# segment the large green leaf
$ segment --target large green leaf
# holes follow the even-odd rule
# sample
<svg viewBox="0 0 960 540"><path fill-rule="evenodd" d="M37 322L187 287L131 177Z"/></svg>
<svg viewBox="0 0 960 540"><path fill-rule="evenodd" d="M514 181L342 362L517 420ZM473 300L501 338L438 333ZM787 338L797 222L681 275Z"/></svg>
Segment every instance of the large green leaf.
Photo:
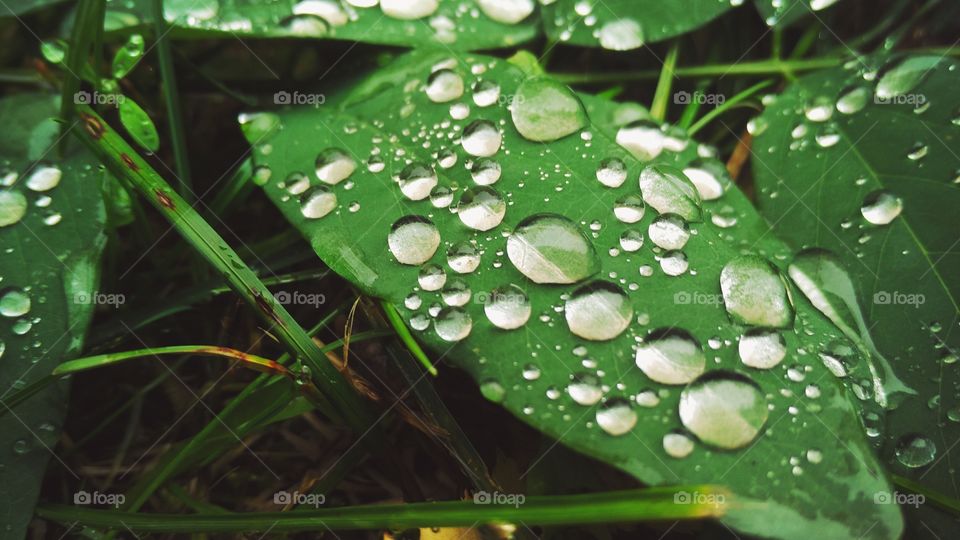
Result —
<svg viewBox="0 0 960 540"><path fill-rule="evenodd" d="M895 58L881 66L870 60L810 75L791 86L763 115L757 125L767 128L756 139L753 167L759 184L761 209L781 235L797 248L824 247L833 255L805 254L798 264L832 293L826 306L869 349L876 347L873 357L879 374L892 365L885 385L907 387L901 394L887 397L889 411L883 420L867 417L889 469L953 497L960 497L955 466L950 455L960 435L960 379L956 367L960 337L958 329L960 200L960 131L957 62L937 57Z"/></svg>
<svg viewBox="0 0 960 540"><path fill-rule="evenodd" d="M836 4L841 0L753 0L761 15L769 26L783 26L788 25L810 14L819 17L819 12Z"/></svg>
<svg viewBox="0 0 960 540"><path fill-rule="evenodd" d="M660 41L692 30L708 22L728 10L736 3L728 0L606 0L602 1L578 0L557 0L543 7L543 20L547 34L551 39L578 45L600 46L611 50L628 50L640 47L643 43Z"/></svg>
<svg viewBox="0 0 960 540"><path fill-rule="evenodd" d="M484 393L529 424L573 448L621 468L645 483L718 482L727 485L740 500L724 519L729 525L751 533L788 538L808 537L812 529L830 537L864 536L882 538L897 536L903 524L896 506L874 504L875 494L889 489L871 454L852 404L816 354L845 338L798 294L791 309L782 279L762 257L783 265L788 250L762 228L762 220L721 172L713 175L727 194L718 194L700 174L704 194L721 197L704 205L702 224L696 189L681 175L675 187L652 185L644 195L647 208L641 220L628 226L614 217L615 200L639 194L637 179L645 165L614 141L617 121L641 117L645 111L589 99L587 111L597 124L575 128L586 119L570 91L500 60L479 56L456 60L442 53L421 52L404 56L354 89L340 110L294 109L243 117L243 128L254 147L255 161L272 173L265 191L329 266L368 293L396 302L416 335L435 353L434 358L469 371ZM409 164L417 161L438 172L440 184L462 205L474 183L469 169L481 163L461 145L467 125L482 119L495 123L504 141L494 156L503 173L491 187L506 201L503 223L484 232L469 228L483 209L457 211L404 197L419 191ZM720 272L727 269L732 300L741 303L737 320L782 326L787 355L774 369L748 369L738 357L738 340L752 325L735 323L721 301ZM419 266L397 263L431 247L430 227L414 224L415 233L387 247L392 226L407 216L421 216L435 223L443 242L429 261L447 274L445 291L426 291L418 285ZM691 236L683 249L690 268L673 278L663 271L679 260L653 244L647 231L659 212L671 208L690 217ZM675 131L633 124L657 162L680 162L708 152ZM695 343L676 337L677 350L644 356L644 367L659 380L685 381L704 368L706 373L689 386L659 384L638 368L635 356L640 343L663 329L688 332ZM675 456L692 437L675 433L683 427L678 410L683 393L686 405L701 404L703 384L728 400L686 415L685 424L701 437L687 457L673 457L664 450L665 440ZM544 213L556 214L545 223L567 223L566 231L527 236L537 253L507 240L528 217ZM491 298L512 301L500 323L517 321L508 313L522 304L521 293L533 308L529 320L512 331L494 327L484 307ZM595 176L600 162L615 156L626 165L627 181L617 188L604 187ZM598 289L623 291L591 302L574 292L590 278L607 282ZM573 284L537 284L516 269L513 260L538 280L590 277ZM629 228L647 237L638 251L619 240ZM455 256L477 252L481 261L475 271L459 274L471 257L447 259L448 250ZM560 128L571 134L549 143L534 142L518 134L516 125L529 137L544 139ZM721 411L731 403L753 404L752 414ZM763 433L751 441L749 425L761 425ZM512 284L518 287L498 296L490 291ZM683 362L682 346L692 347L691 362ZM465 137L474 154L483 141ZM472 322L468 333L459 323L466 315ZM568 324L580 334L606 341L576 338ZM596 258L582 256L583 248L596 250ZM601 318L597 324L582 324L593 314ZM472 193L476 200L488 200L488 193ZM709 159L699 167L723 166ZM467 90L458 98L458 78ZM459 309L442 306L467 300ZM762 302L780 302L780 310ZM757 282L739 279L749 273Z"/></svg>
<svg viewBox="0 0 960 540"><path fill-rule="evenodd" d="M0 163L3 167L0 212L3 224L0 228L0 355L0 393L6 396L48 374L61 360L79 352L95 303L102 298L95 295L106 214L101 191L105 176L85 152L69 152L64 160L54 162L58 124L53 120L57 113L57 99L49 96L21 95L0 100L0 115L5 119L5 129L0 134ZM30 519L47 462L56 454L56 446L65 408L66 383L52 385L0 418L0 520L4 525L0 537L21 538Z"/></svg>
<svg viewBox="0 0 960 540"><path fill-rule="evenodd" d="M441 45L459 50L468 50L511 46L530 40L539 33L539 14L533 1L516 3L521 9L497 9L504 4L493 0L478 1L476 5L466 5L462 0L389 0L380 2L325 0L283 0L272 2L253 0L169 0L164 2L164 18L174 27L171 36L178 37L224 36L264 38L281 37L325 38L404 46ZM150 19L150 0L139 0L131 4L110 4L107 16L107 30L117 30L147 24Z"/></svg>

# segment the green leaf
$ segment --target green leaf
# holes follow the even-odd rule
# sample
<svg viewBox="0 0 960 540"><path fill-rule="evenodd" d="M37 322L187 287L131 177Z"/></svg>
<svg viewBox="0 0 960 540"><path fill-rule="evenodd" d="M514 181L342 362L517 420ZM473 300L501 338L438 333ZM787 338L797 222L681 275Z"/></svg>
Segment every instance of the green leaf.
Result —
<svg viewBox="0 0 960 540"><path fill-rule="evenodd" d="M735 259L761 275L765 288L744 291L737 274L725 280L735 286L736 316L757 324L771 307L762 302L785 299L785 282L766 260L783 265L789 250L773 237L715 160L686 163L709 150L688 140L682 133L641 122L621 131L615 126L647 116L645 109L582 96L591 125L546 144L524 139L516 130L507 104L559 111L556 125L566 125L566 108L515 99L527 75L513 64L478 55L457 61L437 52L407 54L356 87L340 109L291 109L244 118L257 165L271 169L265 193L309 240L325 263L368 293L395 303L415 336L434 354L435 363L449 362L471 373L486 397L499 402L523 421L579 451L617 466L648 484L723 482L740 501L723 519L730 527L765 536L807 538L812 527L828 536L894 537L903 526L896 506L874 504L875 493L890 490L870 452L854 408L817 355L835 342L847 343L842 334L791 288L796 307L779 306L790 318L775 320L790 356L771 369L750 369L737 357L740 335L778 343L777 337L732 321L721 298L721 272ZM685 214L691 234L682 250L690 267L681 272L682 257L657 247L648 235L658 209ZM721 407L703 403L711 389L744 398L735 429ZM610 157L621 160L627 181L613 189L598 182L598 166ZM659 220L653 235L665 246L684 223L668 216ZM500 180L488 186L476 186L470 171L489 184L496 168L475 154L488 154L501 168ZM651 169L614 141L619 133L624 144L662 165ZM646 345L639 369L636 357L639 340L664 346L662 356ZM432 200L412 201L432 185L431 170L439 176ZM497 152L488 125L474 122L488 120L504 138ZM643 218L630 226L615 219L614 206L625 220L633 220L645 203ZM619 168L612 166L601 176L614 185ZM447 277L442 291L433 290L439 269ZM684 383L706 370L692 385L660 384L653 379ZM699 189L670 164L686 167ZM686 424L703 442L678 432ZM680 418L681 395L686 395L685 421ZM648 188L640 202L637 177ZM501 224L490 218L505 210ZM522 321L527 298L530 319Z"/></svg>
<svg viewBox="0 0 960 540"><path fill-rule="evenodd" d="M956 368L960 339L957 329L960 264L957 172L960 167L960 137L957 62L937 57L892 58L884 66L872 60L812 74L797 81L765 111L759 124L769 126L756 139L753 165L760 191L760 206L779 234L797 248L823 248L832 253L807 252L796 262L798 277L823 294L821 304L870 350L885 390L890 409L883 419L868 416L869 423L876 425L881 455L891 471L957 499L957 476L949 454L960 434L960 400L955 390L960 381ZM866 82L860 71L877 75Z"/></svg>
<svg viewBox="0 0 960 540"><path fill-rule="evenodd" d="M145 44L143 37L139 34L133 34L128 39L126 43L118 49L113 59L112 66L112 75L116 80L125 77L137 64L144 54Z"/></svg>
<svg viewBox="0 0 960 540"><path fill-rule="evenodd" d="M94 307L95 291L99 276L99 257L106 239L103 234L106 212L100 189L107 178L88 154L68 145L65 159L54 163L58 125L55 121L59 99L45 95L20 95L0 100L0 115L5 119L5 129L0 134L0 161L3 165L0 211L0 252L4 253L0 263L0 319L0 395L7 396L50 373L62 359L78 354ZM67 383L63 382L48 387L0 419L0 519L5 525L3 536L23 537L37 498L47 462L57 453L56 446L65 411Z"/></svg>
<svg viewBox="0 0 960 540"><path fill-rule="evenodd" d="M292 37L334 39L403 46L437 45L459 50L468 50L511 46L531 40L539 34L539 15L534 0L523 0L515 4L523 9L505 11L496 7L504 3L491 0L478 0L476 9L462 9L465 5L459 0L390 0L379 2L316 0L265 2L254 0L223 2L216 0L173 0L164 2L164 17L174 28L172 37L202 37L217 36L269 38ZM110 5L108 13L108 31L144 25L149 22L149 0L139 0L130 6ZM361 4L373 4L373 7L357 7Z"/></svg>
<svg viewBox="0 0 960 540"><path fill-rule="evenodd" d="M841 0L754 0L756 7L766 23L770 26L785 26L791 24L807 15L812 15L819 18L819 12L837 4Z"/></svg>
<svg viewBox="0 0 960 540"><path fill-rule="evenodd" d="M598 46L613 50L629 50L638 48L646 43L659 41L688 32L705 24L731 8L731 2L724 0L606 0L602 2L587 2L580 0L559 0L543 7L543 19L547 35L553 40L579 45Z"/></svg>
<svg viewBox="0 0 960 540"><path fill-rule="evenodd" d="M118 100L118 107L120 120L124 127L137 144L143 148L151 152L157 152L160 143L158 132L151 118L133 99L128 96L120 96Z"/></svg>

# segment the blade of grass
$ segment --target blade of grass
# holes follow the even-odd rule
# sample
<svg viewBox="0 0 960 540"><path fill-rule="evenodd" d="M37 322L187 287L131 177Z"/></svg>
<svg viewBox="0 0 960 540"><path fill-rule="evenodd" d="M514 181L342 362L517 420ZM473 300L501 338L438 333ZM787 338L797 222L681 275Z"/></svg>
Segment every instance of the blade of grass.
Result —
<svg viewBox="0 0 960 540"><path fill-rule="evenodd" d="M398 338L402 341L408 350L424 367L432 376L437 376L438 372L410 332L396 308L388 302L383 301L381 304L387 320L391 325L396 333Z"/></svg>
<svg viewBox="0 0 960 540"><path fill-rule="evenodd" d="M65 141L65 135L74 117L77 97L81 82L81 74L87 66L87 62L92 46L103 26L103 18L97 19L98 14L102 13L100 4L104 4L104 0L79 0L69 42L66 58L62 65L66 69L61 90L61 109L60 116L63 123L61 127L61 141Z"/></svg>
<svg viewBox="0 0 960 540"><path fill-rule="evenodd" d="M660 122L664 121L666 117L666 112L669 104L676 65L679 51L679 41L674 41L669 50L663 63L652 104L650 108L651 116L656 120Z"/></svg>
<svg viewBox="0 0 960 540"><path fill-rule="evenodd" d="M338 418L357 433L365 433L372 421L367 405L345 380L336 367L332 365L305 331L236 253L191 206L187 204L140 155L90 107L79 106L83 127L72 130L114 174L130 184L158 210L216 271L225 277L229 285L256 311L291 354L309 368L313 381Z"/></svg>
<svg viewBox="0 0 960 540"><path fill-rule="evenodd" d="M776 81L769 79L755 84L744 90L727 100L722 104L709 111L688 129L688 133L691 137L715 118L737 105L739 103L749 98L758 92L772 85Z"/></svg>
<svg viewBox="0 0 960 540"><path fill-rule="evenodd" d="M134 532L189 533L218 532L267 531L274 533L324 530L403 529L410 528L472 526L478 524L522 523L526 525L561 525L695 519L721 516L732 501L725 488L708 485L691 485L560 496L532 496L521 500L517 494L506 503L486 499L510 497L503 493L486 494L471 501L452 501L406 504L380 504L287 512L229 514L211 513L185 515L169 514L132 514L109 510L96 510L63 505L44 505L37 508L38 517L66 524L77 523L93 527L124 528ZM697 502L686 504L676 502L678 497L690 493L698 494Z"/></svg>

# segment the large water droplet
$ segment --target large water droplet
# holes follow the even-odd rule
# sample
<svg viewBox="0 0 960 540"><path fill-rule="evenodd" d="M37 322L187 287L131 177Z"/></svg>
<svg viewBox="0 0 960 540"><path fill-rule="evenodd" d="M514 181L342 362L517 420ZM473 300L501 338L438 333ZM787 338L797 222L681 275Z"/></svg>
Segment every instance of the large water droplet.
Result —
<svg viewBox="0 0 960 540"><path fill-rule="evenodd" d="M587 373L578 373L573 375L570 383L567 387L567 392L575 402L581 405L588 406L595 404L602 398L602 392L599 379L594 375Z"/></svg>
<svg viewBox="0 0 960 540"><path fill-rule="evenodd" d="M480 255L475 247L468 242L460 242L450 247L447 252L447 262L451 269L460 274L471 273L476 270L481 261Z"/></svg>
<svg viewBox="0 0 960 540"><path fill-rule="evenodd" d="M511 106L511 115L514 125L523 137L529 140L540 142L554 141L575 132L587 124L587 116L579 100L570 88L552 79L544 77L533 77L525 80L519 87Z"/></svg>
<svg viewBox="0 0 960 540"><path fill-rule="evenodd" d="M0 227L5 227L16 223L20 221L26 213L28 202L24 195L20 191L5 189L0 190Z"/></svg>
<svg viewBox="0 0 960 540"><path fill-rule="evenodd" d="M659 155L663 150L665 142L665 136L656 123L648 120L641 119L632 122L620 128L616 136L616 142L628 150L637 158L643 161L650 161Z"/></svg>
<svg viewBox="0 0 960 540"><path fill-rule="evenodd" d="M27 314L31 307L31 300L28 294L21 289L12 288L4 291L0 300L0 315L8 317L18 317Z"/></svg>
<svg viewBox="0 0 960 540"><path fill-rule="evenodd" d="M664 435L662 443L665 452L671 457L681 459L689 455L694 450L694 441L685 433L681 431L674 431Z"/></svg>
<svg viewBox="0 0 960 540"><path fill-rule="evenodd" d="M940 62L943 57L937 56L912 56L899 61L893 61L885 67L876 87L875 94L878 101L888 101L895 97L909 93L926 78L929 74Z"/></svg>
<svg viewBox="0 0 960 540"><path fill-rule="evenodd" d="M357 163L351 156L341 149L335 148L328 148L319 154L316 160L316 175L323 182L334 186L350 176L357 167Z"/></svg>
<svg viewBox="0 0 960 540"><path fill-rule="evenodd" d="M331 212L337 205L337 196L326 186L313 186L300 196L300 207L302 215L309 219L315 219L323 217Z"/></svg>
<svg viewBox="0 0 960 540"><path fill-rule="evenodd" d="M415 162L408 165L402 170L398 176L398 180L401 192L410 200L422 200L428 197L438 182L437 176L433 168L425 164Z"/></svg>
<svg viewBox="0 0 960 540"><path fill-rule="evenodd" d="M476 83L473 88L473 102L479 107L487 107L495 104L499 101L501 90L499 85L493 81L485 80L481 80Z"/></svg>
<svg viewBox="0 0 960 540"><path fill-rule="evenodd" d="M486 186L476 186L466 190L461 196L457 211L460 220L469 228L481 231L487 231L499 225L503 219L506 211L506 203L496 190Z"/></svg>
<svg viewBox="0 0 960 540"><path fill-rule="evenodd" d="M621 186L627 178L627 168L624 162L620 158L606 158L600 163L596 171L596 178L602 184L608 187L615 188Z"/></svg>
<svg viewBox="0 0 960 540"><path fill-rule="evenodd" d="M507 254L514 267L524 275L536 283L569 284L583 280L599 270L599 260L591 242L575 223L563 216L552 214L536 214L521 221L507 241Z"/></svg>
<svg viewBox="0 0 960 540"><path fill-rule="evenodd" d="M770 369L779 364L785 357L787 352L786 343L782 335L778 332L758 329L754 329L746 333L740 338L738 350L742 362L747 366L758 369Z"/></svg>
<svg viewBox="0 0 960 540"><path fill-rule="evenodd" d="M451 101L460 98L464 92L464 82L460 75L449 69L441 69L434 72L429 76L426 87L425 92L430 100L435 103L442 103Z"/></svg>
<svg viewBox="0 0 960 540"><path fill-rule="evenodd" d="M644 34L641 26L637 21L626 18L621 18L606 23L600 29L597 36L601 46L606 49L620 51L630 50L638 48L644 44Z"/></svg>
<svg viewBox="0 0 960 540"><path fill-rule="evenodd" d="M26 186L31 190L39 192L47 191L52 189L58 185L62 177L62 172L60 168L54 165L37 165L26 180Z"/></svg>
<svg viewBox="0 0 960 540"><path fill-rule="evenodd" d="M899 439L895 451L898 461L906 467L915 468L922 467L933 462L937 451L934 442L928 438L922 435L914 433L905 435Z"/></svg>
<svg viewBox="0 0 960 540"><path fill-rule="evenodd" d="M459 341L469 336L472 326L472 321L470 315L465 311L457 307L448 307L441 310L434 322L434 327L438 336L445 341L452 342Z"/></svg>
<svg viewBox="0 0 960 540"><path fill-rule="evenodd" d="M900 215L903 208L903 202L901 198L885 190L880 190L873 192L866 197L861 208L861 212L864 218L873 225L887 225Z"/></svg>
<svg viewBox="0 0 960 540"><path fill-rule="evenodd" d="M533 12L535 5L533 0L476 0L483 13L495 21L506 24L514 24L518 23L527 17Z"/></svg>
<svg viewBox="0 0 960 540"><path fill-rule="evenodd" d="M683 248L687 242L690 236L689 228L686 222L678 216L673 214L662 214L653 221L648 228L648 235L653 242L660 248L668 250L678 250Z"/></svg>
<svg viewBox="0 0 960 540"><path fill-rule="evenodd" d="M837 100L836 105L837 110L844 114L853 114L863 109L867 104L871 96L869 87L856 85L844 89Z"/></svg>
<svg viewBox="0 0 960 540"><path fill-rule="evenodd" d="M433 291L440 290L445 284L447 279L446 272L439 266L435 264L426 264L421 267L418 274L418 283L421 288L426 291Z"/></svg>
<svg viewBox="0 0 960 540"><path fill-rule="evenodd" d="M660 266L664 273L670 276L678 276L683 274L689 269L689 263L686 256L682 251L676 250L672 250L664 253L659 259ZM643 267L641 267L641 272L643 275Z"/></svg>
<svg viewBox="0 0 960 540"><path fill-rule="evenodd" d="M489 321L496 327L507 330L515 329L525 325L531 314L531 305L524 291L517 286L510 284L493 290L489 294L484 305L484 311Z"/></svg>
<svg viewBox="0 0 960 540"><path fill-rule="evenodd" d="M489 157L494 155L499 151L502 140L502 135L497 127L491 122L487 120L475 120L464 129L461 139L461 144L463 148L468 154L478 157Z"/></svg>
<svg viewBox="0 0 960 540"><path fill-rule="evenodd" d="M500 179L502 170L500 164L493 160L486 158L482 158L475 161L471 168L471 176L474 182L479 185L491 185L495 183Z"/></svg>
<svg viewBox="0 0 960 540"><path fill-rule="evenodd" d="M742 324L774 328L783 328L793 324L793 309L783 280L779 273L768 261L756 256L742 256L729 261L723 268L720 278L720 284L726 309L733 319Z"/></svg>
<svg viewBox="0 0 960 540"><path fill-rule="evenodd" d="M638 367L652 380L665 384L685 384L693 380L705 370L706 358L700 345L695 338L685 331L677 328L662 328L651 332L637 350L635 360Z"/></svg>
<svg viewBox="0 0 960 540"><path fill-rule="evenodd" d="M398 219L392 226L388 238L388 247L399 263L409 265L420 265L427 261L434 255L441 241L440 234L435 225L428 219L422 216L410 215Z"/></svg>
<svg viewBox="0 0 960 540"><path fill-rule="evenodd" d="M597 409L596 416L596 421L603 431L610 435L617 436L622 435L630 431L636 424L638 418L629 401L622 398L612 398L607 400Z"/></svg>
<svg viewBox="0 0 960 540"><path fill-rule="evenodd" d="M682 170L686 176L694 185L699 193L702 200L715 200L721 197L724 193L724 185L720 179L726 177L727 173L726 169L722 163L714 159L700 159L691 163Z"/></svg>
<svg viewBox="0 0 960 540"><path fill-rule="evenodd" d="M715 371L703 375L682 391L679 406L679 413L682 424L703 442L722 449L735 449L745 446L754 440L766 422L769 412L763 395L756 383L742 375L725 371Z"/></svg>
<svg viewBox="0 0 960 540"><path fill-rule="evenodd" d="M438 8L439 4L439 0L380 0L380 7L384 14L390 17L403 20L412 20L426 17L434 13Z"/></svg>
<svg viewBox="0 0 960 540"><path fill-rule="evenodd" d="M633 306L625 292L618 286L610 282L597 280L578 287L570 296L565 305L565 315L568 326L572 333L582 338L597 341L610 340L620 335L629 325L633 316Z"/></svg>
<svg viewBox="0 0 960 540"><path fill-rule="evenodd" d="M676 214L688 221L697 222L701 220L700 197L698 190L686 176L678 169L663 165L652 165L645 168L641 173L639 183L643 198L648 204L662 214L667 213Z"/></svg>

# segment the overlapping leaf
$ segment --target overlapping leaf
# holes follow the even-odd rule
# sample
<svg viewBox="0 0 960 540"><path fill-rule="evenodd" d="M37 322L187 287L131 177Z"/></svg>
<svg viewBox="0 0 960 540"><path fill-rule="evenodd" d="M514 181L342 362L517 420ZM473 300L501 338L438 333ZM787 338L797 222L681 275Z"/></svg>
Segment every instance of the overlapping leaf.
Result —
<svg viewBox="0 0 960 540"><path fill-rule="evenodd" d="M762 221L726 178L719 181L728 193L706 206L706 223L690 223L694 233L683 250L690 264L684 275L670 277L660 267L667 254L648 239L638 252L625 251L618 238L629 228L645 235L658 212L649 206L642 220L628 227L613 217L614 201L627 194L638 194L637 178L644 165L606 135L612 128L606 120L551 143L533 143L517 134L505 103L521 104L523 71L501 61L479 56L456 61L440 53L414 53L358 85L341 110L296 109L245 117L244 129L253 144L257 161L272 173L265 191L290 221L303 232L326 263L367 292L398 303L417 336L435 352L435 357L469 371L485 393L528 423L572 447L624 469L645 483L720 482L730 486L741 503L724 519L749 533L802 538L812 523L833 535L895 536L902 527L896 506L874 504L875 493L888 490L865 442L855 411L817 355L843 336L797 294L796 319L782 333L790 354L771 370L748 369L738 358L737 341L748 328L732 322L720 299L720 273L726 264L746 252L783 262L785 247L761 232ZM738 373L759 385L770 412L762 434L746 448L724 451L699 442L685 458L674 458L664 450L664 437L682 428L677 409L683 387L657 384L636 367L635 349L651 330L676 327L690 333L706 352L709 373ZM506 252L506 235L528 216L545 212L567 216L599 252L597 277L626 290L632 311L626 331L610 341L589 341L573 336L565 319L565 303L578 285L537 285L517 271ZM503 135L503 145L494 157L502 169L501 179L492 186L507 202L503 224L484 232L467 229L456 211L403 197L395 179L412 160L436 168L442 185L462 201L465 189L474 185L469 168L476 161L460 147L463 127L478 119L493 121ZM448 274L444 292L423 290L418 283L419 267L399 264L387 246L392 224L412 214L435 222L443 242L431 260ZM491 289L515 283L530 301L533 316L517 330L502 330L490 323L483 308ZM433 68L450 68L467 83L463 97L438 105L425 96L424 85ZM595 178L599 163L614 156L626 163L629 180L617 189L605 187ZM479 252L481 262L473 273L455 274L444 253L465 242ZM623 398L637 417L636 425L618 437L602 412ZM697 154L698 146L672 131L657 161L672 161ZM328 166L332 148L342 150L350 159L320 173L329 180L358 164L350 178L330 187L313 176L318 157ZM462 321L465 313L472 322L468 337L454 344L437 335L436 322ZM482 80L499 87L500 100L475 95L485 108L472 101L470 87ZM464 293L461 285L469 289L463 310L438 311ZM605 401L586 406L574 401L597 391L604 392ZM590 115L606 117L616 110L590 102ZM456 165L443 169L451 155L456 155ZM450 338L449 325L440 332Z"/></svg>
<svg viewBox="0 0 960 540"><path fill-rule="evenodd" d="M101 192L105 177L84 152L68 153L64 161L54 162L58 125L53 119L57 112L56 97L21 95L0 100L0 112L6 123L0 137L2 164L0 252L0 392L4 397L48 374L64 358L78 353L97 298L94 294L99 274L99 257L105 241L103 230L107 216ZM31 517L46 465L54 453L65 407L66 383L50 386L0 418L0 514L5 536L22 537Z"/></svg>
<svg viewBox="0 0 960 540"><path fill-rule="evenodd" d="M778 233L797 247L823 247L834 254L816 267L820 276L827 277L834 261L845 269L853 283L849 301L858 305L846 310L844 318L868 347L875 343L875 360L892 366L893 376L910 389L888 401L891 409L883 419L868 415L867 422L876 433L883 457L890 469L955 498L959 496L956 473L950 454L960 436L960 376L956 370L960 340L957 303L960 296L960 250L958 246L960 190L956 177L960 168L960 133L957 62L937 57L893 58L884 65L869 59L805 77L790 87L762 116L758 126L768 126L755 141L754 169L760 188L760 207ZM864 399L874 399L868 388ZM845 302L838 295L833 304Z"/></svg>

